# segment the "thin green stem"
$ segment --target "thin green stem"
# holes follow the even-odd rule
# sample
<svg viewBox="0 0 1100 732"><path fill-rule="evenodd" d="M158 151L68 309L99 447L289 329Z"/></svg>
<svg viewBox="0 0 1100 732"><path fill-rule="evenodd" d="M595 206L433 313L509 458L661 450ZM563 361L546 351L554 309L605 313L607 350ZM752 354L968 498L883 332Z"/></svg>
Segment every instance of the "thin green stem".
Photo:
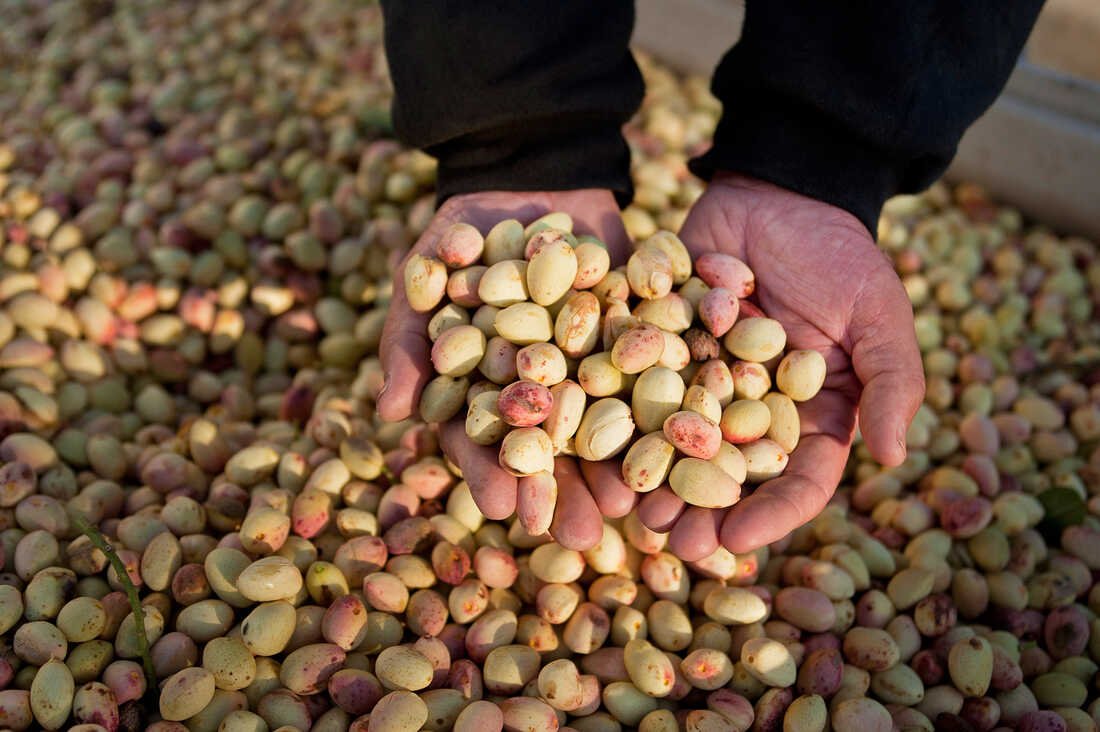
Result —
<svg viewBox="0 0 1100 732"><path fill-rule="evenodd" d="M107 558L117 575L128 598L135 621L138 650L142 660L143 669L147 684L147 693L156 689L157 682L144 622L144 610L137 589L131 580L126 567L114 548L97 528L89 524L79 514L72 517L76 526Z"/></svg>

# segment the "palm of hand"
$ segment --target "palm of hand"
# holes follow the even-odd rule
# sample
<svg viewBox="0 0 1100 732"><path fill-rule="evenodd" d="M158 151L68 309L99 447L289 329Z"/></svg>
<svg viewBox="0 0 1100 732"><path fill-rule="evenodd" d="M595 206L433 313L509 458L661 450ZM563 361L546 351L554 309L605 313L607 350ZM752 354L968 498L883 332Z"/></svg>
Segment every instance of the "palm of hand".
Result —
<svg viewBox="0 0 1100 732"><path fill-rule="evenodd" d="M841 477L853 437L858 413L862 435L875 459L894 466L905 458L904 436L909 422L923 398L924 386L910 303L888 260L880 253L863 225L846 211L765 183L728 175L715 180L694 207L680 235L695 255L718 250L744 260L756 274L755 298L767 316L780 321L788 334L788 348L819 350L825 357L829 373L821 394L799 406L803 434L784 475L764 484L730 510L684 509L666 494L655 497L645 513L654 528L671 529L670 548L686 561L708 556L720 543L733 553L746 552L779 539L814 516L826 505Z"/></svg>
<svg viewBox="0 0 1100 732"><path fill-rule="evenodd" d="M573 217L577 234L593 234L606 243L615 263L625 262L631 248L616 204L610 190L579 190L555 192L484 192L455 196L444 203L409 254L434 255L437 238L451 225L458 222L470 223L485 233L500 220L513 217L525 223L552 211L564 211ZM562 545L579 550L590 548L602 538L602 516L620 517L634 506L635 495L621 480L617 463L578 463L568 457L555 460L555 475L558 486L558 501L550 532ZM412 311L405 296L402 276L407 256L394 276L394 294L379 350L387 382L377 402L379 415L390 421L406 419L417 414L421 390L433 375L427 327L431 314ZM491 519L504 519L523 507L523 483L499 467L496 448L477 445L467 437L463 420L458 418L440 426L441 446L461 471L481 512Z"/></svg>

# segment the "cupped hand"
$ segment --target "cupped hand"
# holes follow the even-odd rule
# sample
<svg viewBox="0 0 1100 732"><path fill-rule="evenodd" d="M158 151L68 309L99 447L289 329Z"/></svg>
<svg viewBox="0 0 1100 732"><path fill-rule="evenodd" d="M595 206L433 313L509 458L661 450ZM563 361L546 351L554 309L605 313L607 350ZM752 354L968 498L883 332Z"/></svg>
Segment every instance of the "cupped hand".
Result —
<svg viewBox="0 0 1100 732"><path fill-rule="evenodd" d="M713 510L686 506L670 491L652 494L640 505L641 517L655 530L670 530L670 549L688 562L706 556L721 545L733 553L748 552L779 539L816 516L831 498L844 470L857 423L871 455L882 464L894 467L906 458L905 438L908 426L925 395L922 363L915 337L911 304L894 270L859 220L844 210L756 179L727 173L717 175L684 222L680 237L695 257L715 250L743 259L756 274L755 299L767 316L777 320L786 328L788 348L818 350L825 358L829 372L821 393L798 406L803 434L783 476L762 484L731 509Z"/></svg>
<svg viewBox="0 0 1100 732"><path fill-rule="evenodd" d="M437 240L448 227L457 222L470 223L484 234L502 219L515 218L525 224L551 211L564 211L573 217L575 234L593 234L607 245L614 265L625 261L631 249L615 199L609 190L595 189L553 192L481 192L454 196L444 203L409 253L434 257ZM417 416L421 391L433 376L427 327L431 314L414 312L406 300L402 274L408 256L393 275L394 291L379 350L386 381L377 403L379 416L391 422ZM568 548L585 549L597 544L602 535L602 517L624 516L633 505L633 494L617 476L617 467L610 464L581 464L569 458L558 458L555 467L558 490L557 508L550 529L551 535ZM498 466L497 448L477 445L467 437L462 419L441 426L441 444L448 457L460 468L480 511L495 521L509 517L517 508L518 480Z"/></svg>

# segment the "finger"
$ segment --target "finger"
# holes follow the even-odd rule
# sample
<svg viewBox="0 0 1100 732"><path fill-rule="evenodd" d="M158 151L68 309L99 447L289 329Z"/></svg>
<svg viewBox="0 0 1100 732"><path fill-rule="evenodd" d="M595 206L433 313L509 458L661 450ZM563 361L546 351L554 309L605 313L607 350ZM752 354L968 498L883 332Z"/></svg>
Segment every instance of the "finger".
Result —
<svg viewBox="0 0 1100 732"><path fill-rule="evenodd" d="M723 511L695 506L688 506L670 532L668 543L670 551L684 561L689 562L700 560L711 555L719 546L718 532L722 519Z"/></svg>
<svg viewBox="0 0 1100 732"><path fill-rule="evenodd" d="M863 437L873 457L885 466L899 465L906 457L905 439L909 424L924 398L925 385L921 358L915 335L911 304L895 274L891 272L882 276L879 284L869 283L861 294L850 328L853 370L863 385L859 406L859 423Z"/></svg>
<svg viewBox="0 0 1100 732"><path fill-rule="evenodd" d="M662 533L669 531L682 514L686 506L685 502L681 499L667 486L662 486L642 496L638 506L638 518L646 527L655 532Z"/></svg>
<svg viewBox="0 0 1100 732"><path fill-rule="evenodd" d="M549 530L555 511L557 500L557 483L552 473L544 472L533 475L520 477L517 481L517 517L527 534L533 536L541 536Z"/></svg>
<svg viewBox="0 0 1100 732"><path fill-rule="evenodd" d="M602 515L608 518L619 518L626 515L635 506L638 494L623 481L621 473L621 464L617 461L609 461L593 462L583 460L579 461L581 472Z"/></svg>
<svg viewBox="0 0 1100 732"><path fill-rule="evenodd" d="M700 206L693 206L680 231L679 237L693 256L700 256L708 252L719 251L733 256L747 263L745 220L733 207L722 207L723 219L719 222L712 211L706 212Z"/></svg>
<svg viewBox="0 0 1100 732"><path fill-rule="evenodd" d="M393 296L385 322L380 343L380 356L385 382L377 400L378 413L385 421L399 421L413 416L418 410L420 394L431 377L431 344L427 336L427 330L430 314L416 312L409 306L405 296L403 276L398 275L393 278ZM426 245L418 243L418 250ZM399 268L403 271L404 260Z"/></svg>
<svg viewBox="0 0 1100 732"><path fill-rule="evenodd" d="M551 536L565 548L580 551L590 549L599 542L603 534L603 523L599 510L576 464L571 458L559 457L555 459L555 475L558 486L558 499L554 517L550 530Z"/></svg>
<svg viewBox="0 0 1100 732"><path fill-rule="evenodd" d="M831 497L844 469L848 453L848 444L827 435L809 435L803 439L792 455L786 470L782 476L762 484L750 495L731 508L723 521L720 537L722 545L734 554L747 553L782 538L820 513Z"/></svg>
<svg viewBox="0 0 1100 732"><path fill-rule="evenodd" d="M442 447L451 460L459 466L470 489L473 498L480 511L490 520L504 520L515 512L517 501L517 479L499 467L497 450L492 447L477 445L466 436L464 420L453 420L441 426L440 433Z"/></svg>

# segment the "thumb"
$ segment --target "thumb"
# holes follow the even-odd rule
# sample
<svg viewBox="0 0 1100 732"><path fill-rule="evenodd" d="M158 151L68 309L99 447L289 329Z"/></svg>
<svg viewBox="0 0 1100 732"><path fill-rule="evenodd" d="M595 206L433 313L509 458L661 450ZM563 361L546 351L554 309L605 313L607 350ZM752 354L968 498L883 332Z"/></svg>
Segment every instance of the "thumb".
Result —
<svg viewBox="0 0 1100 732"><path fill-rule="evenodd" d="M853 369L863 386L859 407L859 419L861 434L873 457L882 464L892 466L900 464L906 457L905 439L910 422L923 401L925 386L921 357L916 339L911 305L900 282L892 271L884 271L871 277L857 296L849 328Z"/></svg>
<svg viewBox="0 0 1100 732"><path fill-rule="evenodd" d="M748 218L735 189L713 181L692 207L679 232L679 237L694 257L716 251L733 256L750 265L746 243Z"/></svg>
<svg viewBox="0 0 1100 732"><path fill-rule="evenodd" d="M377 408L380 416L386 421L400 421L416 414L419 403L420 393L431 377L431 344L426 334L430 314L416 312L409 306L404 290L403 275L405 260L403 260L393 278L393 298L384 325L380 345L380 358L385 379L383 388L377 399Z"/></svg>

